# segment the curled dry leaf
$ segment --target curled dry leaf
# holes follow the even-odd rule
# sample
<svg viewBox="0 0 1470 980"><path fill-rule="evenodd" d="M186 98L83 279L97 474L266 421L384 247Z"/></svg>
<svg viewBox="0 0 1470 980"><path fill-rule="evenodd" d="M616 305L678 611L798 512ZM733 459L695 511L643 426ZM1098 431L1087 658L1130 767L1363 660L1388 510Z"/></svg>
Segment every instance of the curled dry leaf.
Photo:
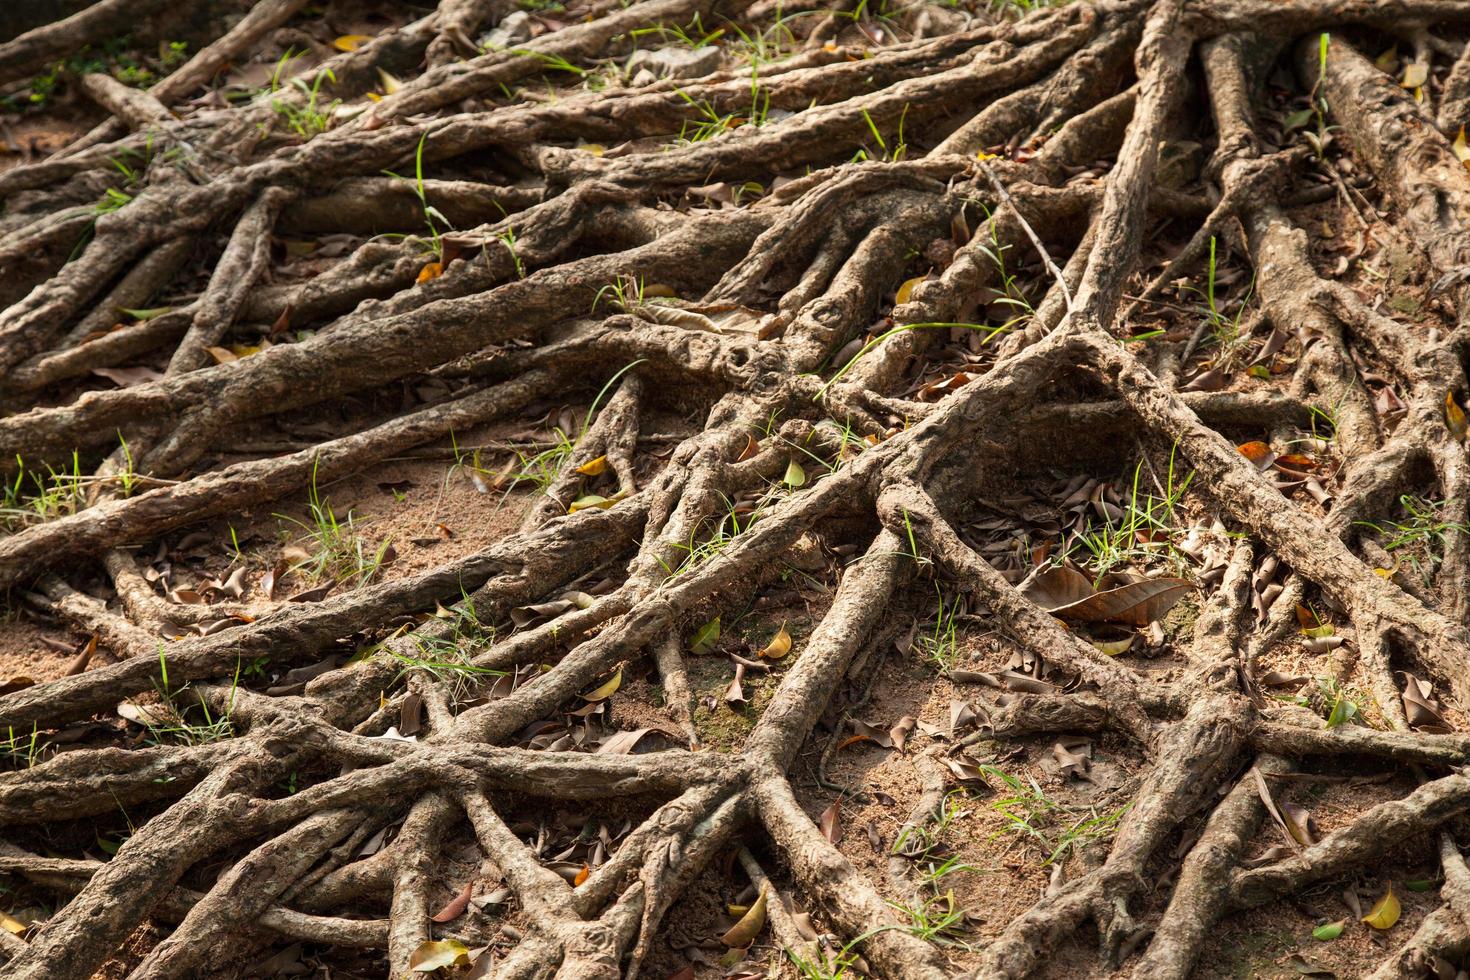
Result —
<svg viewBox="0 0 1470 980"><path fill-rule="evenodd" d="M820 817L819 826L824 836L834 845L839 844L843 836L840 806L842 800L838 799L822 812Z"/></svg>
<svg viewBox="0 0 1470 980"><path fill-rule="evenodd" d="M584 696L585 701L594 702L605 700L619 689L622 679L622 672L620 668L609 680Z"/></svg>
<svg viewBox="0 0 1470 980"><path fill-rule="evenodd" d="M893 741L887 729L852 718L851 725L857 734L853 739L849 739L848 743L857 739L871 741L884 748L893 748Z"/></svg>
<svg viewBox="0 0 1470 980"><path fill-rule="evenodd" d="M900 752L904 751L906 740L917 724L917 719L912 716L902 716L889 730L889 736L895 748Z"/></svg>
<svg viewBox="0 0 1470 980"><path fill-rule="evenodd" d="M724 695L724 700L729 704L733 705L746 703L748 699L743 689L742 683L746 668L738 663L735 668L735 674Z"/></svg>
<svg viewBox="0 0 1470 980"><path fill-rule="evenodd" d="M1194 587L1187 579L1159 577L1126 583L1095 591L1089 578L1070 566L1063 565L1034 575L1020 586L1020 591L1044 610L1060 618L1083 622L1111 622L1142 627L1161 618Z"/></svg>
<svg viewBox="0 0 1470 980"><path fill-rule="evenodd" d="M721 938L721 942L728 947L743 948L752 944L765 925L767 908L767 890L763 887L755 901L735 925L730 928Z"/></svg>
<svg viewBox="0 0 1470 980"><path fill-rule="evenodd" d="M82 673L86 668L98 645L98 637L95 633L81 645L65 670L65 676L72 676Z"/></svg>
<svg viewBox="0 0 1470 980"><path fill-rule="evenodd" d="M420 944L410 956L409 967L412 972L425 973L448 967L470 965L469 949L463 943L450 939L449 940L427 941Z"/></svg>
<svg viewBox="0 0 1470 980"><path fill-rule="evenodd" d="M432 922L443 923L451 921L462 915L468 906L472 895L473 882L467 882L462 888L442 909L432 916Z"/></svg>
<svg viewBox="0 0 1470 980"><path fill-rule="evenodd" d="M761 652L761 656L768 659L780 659L785 657L790 651L792 644L792 639L784 623L777 634Z"/></svg>
<svg viewBox="0 0 1470 980"><path fill-rule="evenodd" d="M955 700L951 702L949 717L949 725L951 737L957 732L966 727L974 726L978 721L979 716L971 704L964 701Z"/></svg>
<svg viewBox="0 0 1470 980"><path fill-rule="evenodd" d="M1457 158L1470 169L1470 146L1467 142L1465 127L1461 126L1455 140L1451 146Z"/></svg>
<svg viewBox="0 0 1470 980"><path fill-rule="evenodd" d="M1295 841L1304 847L1313 846L1316 842L1316 825L1309 811L1305 808L1295 804L1283 803L1279 807L1284 822L1288 832Z"/></svg>
<svg viewBox="0 0 1470 980"><path fill-rule="evenodd" d="M1404 681L1405 687L1402 693L1402 702L1408 724L1419 731L1435 734L1446 734L1453 731L1442 715L1442 705L1432 697L1432 685L1411 673L1400 671L1399 675Z"/></svg>
<svg viewBox="0 0 1470 980"><path fill-rule="evenodd" d="M1456 401L1453 391L1448 391L1445 397L1444 408L1446 424L1451 434L1457 441L1464 442L1470 427L1470 420L1468 420L1465 412Z"/></svg>

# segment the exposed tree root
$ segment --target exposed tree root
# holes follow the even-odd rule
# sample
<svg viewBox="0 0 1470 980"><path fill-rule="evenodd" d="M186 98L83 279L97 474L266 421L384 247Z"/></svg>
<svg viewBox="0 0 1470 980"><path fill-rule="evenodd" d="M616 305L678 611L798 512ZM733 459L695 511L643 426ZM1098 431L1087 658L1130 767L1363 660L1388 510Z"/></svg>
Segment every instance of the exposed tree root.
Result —
<svg viewBox="0 0 1470 980"><path fill-rule="evenodd" d="M22 939L0 929L7 977L90 978L148 921L171 928L131 969L132 978L229 975L290 942L355 951L402 978L431 940L462 937L488 977L629 977L649 972L684 895L723 858L738 863L782 948L801 960L893 978L1030 977L1087 922L1097 927L1099 971L1186 978L1225 917L1360 872L1406 841L1437 842L1444 906L1426 916L1375 976L1452 976L1470 954L1470 876L1456 838L1470 809L1470 737L1435 713L1470 710L1470 469L1465 458L1470 266L1470 173L1453 144L1470 115L1470 7L1445 0L1096 0L1010 17L1002 4L813 7L794 29L773 7L688 0L571 4L577 17L530 19L507 3L461 0L330 55L306 72L342 103L323 114L309 83L241 102L186 103L300 14L301 0L265 1L146 92L94 72L78 84L109 117L60 153L0 173L0 285L13 301L0 320L0 471L8 475L0 588L89 641L65 677L0 693L15 771L0 775L0 872L65 902ZM959 596L1025 669L946 671L975 687L975 732L910 750L920 786L900 836L927 835L972 750L1038 733L1113 737L1139 760L1108 835L1057 858L1046 894L973 948L942 947L914 913L931 900L904 849L881 854L886 880L866 875L810 813L807 755L820 789L853 714L833 701L846 680L871 693L901 618L935 592ZM432 570L384 576L371 562L277 606L273 585L240 581L183 600L146 558L173 531L309 491L318 516L338 520L317 488L452 438L455 467L501 504L536 489L514 532ZM1077 530L1017 529L999 549L982 532L1032 474L1096 464L1174 492L1176 463L1218 549L1208 568L1167 529L1130 526L1121 550L1150 559L1161 542L1198 587L1199 617L1165 673L1090 633L1071 602L1044 603L1046 575L1082 561ZM1413 769L1418 787L1375 804L1276 860L1247 862L1277 782L1342 757ZM1266 660L1305 631L1323 647L1320 674L1362 680L1364 725L1272 700ZM163 5L110 0L0 45L0 83L17 80ZM829 592L796 641L719 645L720 631L780 583L805 577ZM735 665L726 701L745 704L742 678L770 671L754 725L735 746L706 746L698 659L716 652ZM636 815L568 872L521 816L566 802ZM628 77L619 62L681 30L725 25L718 60L693 77ZM646 752L645 732L596 732L610 690L651 673L676 747ZM460 447L465 432L570 404L551 450ZM121 807L144 815L110 859L36 829L99 818ZM1379 525L1412 500L1433 500L1434 531L1421 568ZM1386 29L1444 72L1408 90L1364 47ZM347 253L294 283L278 244L341 233ZM75 500L32 522L34 475L70 464ZM1215 301L1218 269L1244 263L1250 288L1230 318ZM1292 73L1308 122L1286 126L1265 106ZM209 720L210 735L170 742L162 713ZM115 744L118 702L158 745ZM447 910L445 867L482 861ZM1365 270L1415 302L1385 305L1351 269ZM1182 334L1147 329L1170 306L1196 318ZM503 917L465 912L504 880ZM1097 489L1072 514L1122 512ZM289 452L241 452L278 436ZM1179 285L1207 269L1208 293Z"/></svg>

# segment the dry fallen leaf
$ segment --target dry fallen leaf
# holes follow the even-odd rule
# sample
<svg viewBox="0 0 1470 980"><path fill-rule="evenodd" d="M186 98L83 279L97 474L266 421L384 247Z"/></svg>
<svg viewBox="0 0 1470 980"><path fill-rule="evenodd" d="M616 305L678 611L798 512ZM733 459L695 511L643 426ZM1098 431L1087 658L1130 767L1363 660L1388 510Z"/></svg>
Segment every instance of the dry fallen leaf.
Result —
<svg viewBox="0 0 1470 980"><path fill-rule="evenodd" d="M831 804L821 815L819 821L819 826L824 836L834 845L839 844L843 836L840 807L841 801L840 799Z"/></svg>
<svg viewBox="0 0 1470 980"><path fill-rule="evenodd" d="M760 933L766 923L767 893L763 887L756 900L737 923L728 930L721 938L721 942L728 947L737 948L748 947Z"/></svg>
<svg viewBox="0 0 1470 980"><path fill-rule="evenodd" d="M346 52L350 52L354 51L364 43L373 39L371 36L359 34L349 34L340 36L334 39L332 43L333 47L340 51Z"/></svg>
<svg viewBox="0 0 1470 980"><path fill-rule="evenodd" d="M607 459L605 455L601 455L576 468L576 472L581 475L590 476L597 476L602 474L607 469Z"/></svg>
<svg viewBox="0 0 1470 980"><path fill-rule="evenodd" d="M1361 920L1376 930L1387 930L1393 927L1399 919L1401 912L1401 906L1390 885L1384 894L1375 904L1367 915Z"/></svg>
<svg viewBox="0 0 1470 980"><path fill-rule="evenodd" d="M593 702L604 700L616 692L621 685L622 677L621 668L610 679L583 697L586 701Z"/></svg>
<svg viewBox="0 0 1470 980"><path fill-rule="evenodd" d="M469 950L463 943L451 940L426 941L421 943L410 956L409 967L412 972L427 973L443 968L470 965Z"/></svg>
<svg viewBox="0 0 1470 980"><path fill-rule="evenodd" d="M792 639L784 623L777 634L761 652L761 656L767 659L780 659L785 657L790 651L792 644Z"/></svg>
<svg viewBox="0 0 1470 980"><path fill-rule="evenodd" d="M472 894L473 882L467 882L459 892L438 912L432 916L432 922L443 923L451 921L463 914L469 903Z"/></svg>
<svg viewBox="0 0 1470 980"><path fill-rule="evenodd" d="M1457 441L1464 442L1466 438L1467 432L1470 428L1470 423L1463 409L1456 402L1453 391L1446 392L1444 407L1446 424L1451 434Z"/></svg>

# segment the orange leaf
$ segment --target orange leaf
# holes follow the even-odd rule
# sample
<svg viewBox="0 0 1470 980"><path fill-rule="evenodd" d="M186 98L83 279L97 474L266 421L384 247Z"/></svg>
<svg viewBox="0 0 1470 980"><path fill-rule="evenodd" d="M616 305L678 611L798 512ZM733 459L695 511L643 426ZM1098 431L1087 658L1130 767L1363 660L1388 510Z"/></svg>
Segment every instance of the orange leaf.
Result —
<svg viewBox="0 0 1470 980"><path fill-rule="evenodd" d="M586 881L590 875L590 867L584 863L583 868L575 875L573 883L574 887L578 887Z"/></svg>
<svg viewBox="0 0 1470 980"><path fill-rule="evenodd" d="M1470 425L1463 409L1459 406L1454 397L1453 391L1446 393L1445 402L1445 410L1446 424L1454 438L1458 441L1464 442Z"/></svg>
<svg viewBox="0 0 1470 980"><path fill-rule="evenodd" d="M1272 458L1272 453L1269 446L1265 443L1260 441L1252 441L1237 446L1237 451L1259 467L1263 467L1269 464Z"/></svg>
<svg viewBox="0 0 1470 980"><path fill-rule="evenodd" d="M440 262L435 261L426 264L416 278L416 283L419 284L432 280L440 276L443 270Z"/></svg>

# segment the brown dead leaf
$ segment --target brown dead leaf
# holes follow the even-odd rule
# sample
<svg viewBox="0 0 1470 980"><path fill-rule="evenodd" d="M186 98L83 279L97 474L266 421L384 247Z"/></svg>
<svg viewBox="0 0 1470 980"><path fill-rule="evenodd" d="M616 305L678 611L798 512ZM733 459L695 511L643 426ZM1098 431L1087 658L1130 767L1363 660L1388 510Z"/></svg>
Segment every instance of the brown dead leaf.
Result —
<svg viewBox="0 0 1470 980"><path fill-rule="evenodd" d="M1086 622L1102 622L1121 623L1140 627L1161 619L1184 595L1193 590L1193 584L1185 579L1160 577L1130 583L1095 593L1074 603L1047 610L1060 618Z"/></svg>
<svg viewBox="0 0 1470 980"><path fill-rule="evenodd" d="M1443 705L1432 697L1432 684L1407 671L1399 671L1398 675L1403 681L1405 686L1401 696L1406 719L1410 726L1420 731L1435 734L1447 734L1453 731L1442 715Z"/></svg>
<svg viewBox="0 0 1470 980"><path fill-rule="evenodd" d="M473 882L467 882L459 892L438 912L431 917L433 922L442 923L451 921L462 915L468 906L472 895Z"/></svg>
<svg viewBox="0 0 1470 980"><path fill-rule="evenodd" d="M67 667L64 676L73 676L84 672L92 656L96 651L98 643L98 635L94 633L90 638L81 645Z"/></svg>
<svg viewBox="0 0 1470 980"><path fill-rule="evenodd" d="M824 836L834 845L839 844L843 836L840 806L840 799L831 804L820 816L819 826Z"/></svg>

